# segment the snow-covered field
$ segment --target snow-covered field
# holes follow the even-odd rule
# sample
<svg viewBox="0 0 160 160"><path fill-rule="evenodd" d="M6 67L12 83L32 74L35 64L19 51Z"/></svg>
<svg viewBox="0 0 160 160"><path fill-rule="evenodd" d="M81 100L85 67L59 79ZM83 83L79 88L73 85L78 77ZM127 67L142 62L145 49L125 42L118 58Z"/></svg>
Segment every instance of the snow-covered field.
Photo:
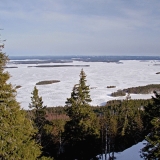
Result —
<svg viewBox="0 0 160 160"><path fill-rule="evenodd" d="M109 100L124 98L126 97L118 97L114 98L110 96L111 93L120 89L124 89L124 88L141 86L151 84L160 84L160 74L155 74L160 71L160 65L153 65L156 64L160 64L160 61L144 61L142 62L134 60L127 60L122 62L121 64L115 63L93 62L81 62L75 61L72 63L65 63L65 65L90 65L90 67L85 67L83 68L87 76L87 84L90 85L90 88L95 88L90 90L90 94L92 99L91 105L103 105ZM16 66L19 68L9 68L5 69L11 74L10 82L14 85L21 85L22 87L17 90L17 99L20 103L22 108L27 109L30 102L31 93L36 83L40 81L47 80L59 80L61 82L47 85L38 85L37 87L39 90L39 95L42 96L45 105L49 107L54 106L64 106L66 99L70 97L73 86L79 82L79 75L82 67L54 67L46 68L26 67L30 65L22 64L8 64L8 66ZM131 99L151 98L151 94L145 95L135 95L131 94ZM107 88L107 86L116 86L116 88ZM49 65L58 65L60 64L49 63Z"/></svg>

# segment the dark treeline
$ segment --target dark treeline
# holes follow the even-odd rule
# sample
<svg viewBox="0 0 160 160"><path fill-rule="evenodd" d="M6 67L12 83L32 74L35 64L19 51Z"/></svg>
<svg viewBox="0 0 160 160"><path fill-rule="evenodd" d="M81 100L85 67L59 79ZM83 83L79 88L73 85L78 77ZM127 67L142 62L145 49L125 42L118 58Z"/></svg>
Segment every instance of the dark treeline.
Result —
<svg viewBox="0 0 160 160"><path fill-rule="evenodd" d="M153 104L152 99L144 100L143 99L135 100L129 99L131 100L116 100L108 101L105 106L91 106L91 110L95 113L97 117L97 121L99 125L99 136L96 142L96 151L92 152L93 146L87 149L87 153L90 150L92 158L99 154L104 154L107 148L107 152L114 154L114 152L118 152L122 151L131 146L145 139L145 137L149 132L147 125L145 122L145 114L144 110L145 106ZM49 141L52 141L52 145L57 147L52 147L52 153L54 153L52 156L56 157L58 159L64 159L63 155L66 154L64 150L59 156L60 147L65 148L65 141L63 145L63 141L65 138L65 122L69 121L69 117L66 112L67 107L61 107L52 107L46 108L46 119L49 120L50 127L48 127L48 133L50 132L52 138L49 139ZM28 111L30 115L33 115L34 110ZM53 148L55 149L53 152ZM115 155L111 155L111 157L113 156Z"/></svg>

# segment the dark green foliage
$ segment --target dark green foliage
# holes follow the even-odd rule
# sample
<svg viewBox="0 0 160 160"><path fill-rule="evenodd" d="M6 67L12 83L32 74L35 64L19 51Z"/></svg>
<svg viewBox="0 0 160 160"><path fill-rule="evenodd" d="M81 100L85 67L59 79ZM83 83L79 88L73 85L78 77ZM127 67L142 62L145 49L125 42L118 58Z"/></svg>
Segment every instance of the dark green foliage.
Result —
<svg viewBox="0 0 160 160"><path fill-rule="evenodd" d="M84 138L84 132L83 128L84 124L80 127L77 116L73 116L75 121L68 121L69 120L66 116L64 116L69 106L63 107L51 107L47 109L48 118L52 115L50 119L52 124L47 127L48 132L47 132L50 136L51 141L50 146L47 151L50 151L52 147L52 153L54 152L55 157L59 159L65 159L65 157L70 159L74 159L77 155L77 157L81 157L80 153L79 151L86 149L87 152L91 153L82 153L88 155L92 155L93 151L98 154L105 152L106 132L106 124L107 126L107 137L108 137L107 141L108 152L118 151L122 151L127 148L143 140L146 134L145 124L142 120L144 119L144 107L151 103L152 99L146 100L138 99L140 100L118 100L108 101L105 106L92 106L91 109L97 116L99 120L95 120L100 123L101 128L97 129L101 132L101 138L97 139L92 139L92 136L86 136L84 141L80 141ZM60 121L63 120L64 124L67 122L65 126L65 130L69 130L69 132L65 132L65 137L63 131L64 129L62 124L62 136L60 136L60 130L55 126L59 126L61 124L57 121ZM85 146L82 150L81 144ZM90 146L91 151L86 148ZM62 142L60 146L60 138ZM75 109L71 113L76 110L76 106ZM74 157L69 157L72 155ZM79 124L79 129L78 127ZM74 134L74 139L73 137Z"/></svg>
<svg viewBox="0 0 160 160"><path fill-rule="evenodd" d="M54 107L46 108L47 112L46 118L50 119L50 123L44 125L46 136L46 141L48 146L45 151L51 154L58 159L73 159L76 157L82 157L82 155L85 155L85 159L89 159L90 157L94 157L93 152L98 155L105 152L106 140L106 124L107 126L107 147L108 147L107 151L113 153L114 156L114 151L122 151L127 148L143 140L146 134L146 125L144 115L144 108L149 105L153 101L151 99L145 100L140 99L138 100L118 100L108 101L105 106L89 106L92 111L96 114L98 118L94 121L99 122L101 127L98 127L99 132L101 132L101 137L97 139L92 134L87 136L84 131L85 121L80 126L78 115L81 115L76 113L76 107L69 113L74 113L77 115L73 117L75 121L70 121L66 115L69 106L72 108L71 105L65 107ZM77 108L77 109L81 110L81 107ZM64 128L65 130L65 134L63 134ZM82 151L86 149L86 152ZM68 123L65 125L66 121ZM83 148L80 146L83 145ZM84 109L86 108L84 105ZM90 148L89 150L86 148Z"/></svg>
<svg viewBox="0 0 160 160"><path fill-rule="evenodd" d="M147 129L149 130L149 134L146 137L147 144L146 145L142 150L142 157L146 159L159 159L160 157L160 94L158 94L155 90L154 95L155 93L155 97L152 97L153 103L146 107L145 106L146 115L145 117L147 121L149 124Z"/></svg>
<svg viewBox="0 0 160 160"><path fill-rule="evenodd" d="M63 148L61 144L63 139L62 135L64 131L64 126L67 120L68 120L68 116L66 116L65 107L49 107L45 108L46 111L45 120L42 126L42 131L41 142L43 154L42 155L53 157L56 159L60 159L59 158L61 154L60 154L63 150ZM28 111L27 112L29 116L30 117L35 117L35 110L30 110Z"/></svg>
<svg viewBox="0 0 160 160"><path fill-rule="evenodd" d="M74 85L73 90L71 94L71 98L67 98L66 105L67 107L68 105L67 112L68 112L70 106L77 105L77 106L80 105L87 104L92 101L91 100L89 93L89 86L86 85L86 76L82 68L80 75L80 77L79 84Z"/></svg>
<svg viewBox="0 0 160 160"><path fill-rule="evenodd" d="M32 95L31 99L31 103L29 104L29 108L33 108L34 112L34 117L32 117L33 122L34 120L35 128L38 129L38 132L36 136L36 140L41 146L43 127L44 125L46 120L45 118L46 112L45 108L47 107L45 106L43 106L43 104L42 97L39 97L38 90L35 85L33 92L31 93Z"/></svg>
<svg viewBox="0 0 160 160"><path fill-rule="evenodd" d="M63 139L62 135L64 131L64 126L66 122L66 120L62 119L55 119L51 121L50 120L48 124L45 124L44 128L45 134L45 145L46 145L45 149L46 153L49 153L51 157L59 158L60 155L63 150L62 145L62 137Z"/></svg>
<svg viewBox="0 0 160 160"><path fill-rule="evenodd" d="M8 60L7 56L3 53L2 53L0 49L0 159L5 160L23 160L29 160L27 159L35 160L38 158L41 153L40 146L31 138L35 135L36 131L34 129L30 120L26 118L26 115L24 111L20 109L19 103L17 102L15 97L16 95L16 91L12 86L12 85L7 83L7 81L10 77L9 73L4 71L5 66ZM0 48L1 50L1 45Z"/></svg>
<svg viewBox="0 0 160 160"><path fill-rule="evenodd" d="M152 96L152 100L149 105L145 107L145 112L148 119L149 117L149 121L150 121L155 117L159 117L160 115L160 96L156 91L154 92L155 96Z"/></svg>
<svg viewBox="0 0 160 160"><path fill-rule="evenodd" d="M86 76L83 70L81 70L79 84L75 85L71 94L71 98L68 98L66 103L67 109L66 107L66 112L70 119L66 124L65 127L65 142L64 140L65 146L64 145L65 150L65 154L67 158L72 160L76 158L80 159L84 159L86 160L91 158L97 155L96 147L97 139L99 135L99 129L98 120L90 105L89 104L91 101L89 93L89 86L86 85Z"/></svg>
<svg viewBox="0 0 160 160"><path fill-rule="evenodd" d="M146 141L147 141L146 145L142 150L142 157L149 160L155 159L159 159L160 157L160 119L158 118L154 118L151 122L152 126L153 124L153 128L152 130L148 135L147 137L146 135Z"/></svg>
<svg viewBox="0 0 160 160"><path fill-rule="evenodd" d="M125 101L123 100L110 100L112 101L108 101L105 106L99 106L101 107L97 106L95 107L94 105L92 108L93 110L98 113L104 113L108 111L108 110L112 110L114 113L119 107L120 109L120 106L124 105ZM151 99L145 99L147 100L141 99L134 99L136 100L130 99L132 100L129 100L130 105L134 108L138 109L139 110L144 110L144 107L149 105L152 101Z"/></svg>
<svg viewBox="0 0 160 160"><path fill-rule="evenodd" d="M46 106L43 106L43 102L42 97L40 97L38 93L38 90L35 85L33 92L31 93L32 95L31 99L31 103L29 105L30 108L34 108L33 109L32 115L31 112L29 112L30 118L33 120L35 129L37 130L37 134L35 136L36 142L40 144L42 147L42 153L40 157L45 156L49 157L54 156L47 151L47 150L48 145L52 142L51 139L47 138L49 137L47 133L46 134L46 129L44 127L47 125L52 125L46 118ZM46 152L48 152L47 155Z"/></svg>
<svg viewBox="0 0 160 160"><path fill-rule="evenodd" d="M160 84L150 84L150 85L135 87L128 88L126 89L116 91L118 92L114 92L110 95L115 97L120 96L125 96L126 93L141 94L148 94L153 92L154 91L160 91Z"/></svg>
<svg viewBox="0 0 160 160"><path fill-rule="evenodd" d="M122 100L124 101L119 100L115 100L107 102L106 106L93 108L96 109L97 112L101 113L100 119L101 129L101 139L103 139L103 152L104 154L104 149L106 145L106 134L107 136L107 150L108 152L112 152L116 151L117 152L122 151L127 148L143 140L145 136L145 132L143 122L142 120L144 113L143 109L145 105L146 105L151 101L149 100ZM107 127L107 131L106 133L106 129Z"/></svg>
<svg viewBox="0 0 160 160"><path fill-rule="evenodd" d="M124 89L125 92L137 94L145 94L152 93L154 91L159 91L160 89L160 84L151 84L149 85L136 87L128 88L129 89Z"/></svg>
<svg viewBox="0 0 160 160"><path fill-rule="evenodd" d="M126 92L122 90L119 90L116 92L111 93L111 96L115 97L120 96L125 96L126 94Z"/></svg>
<svg viewBox="0 0 160 160"><path fill-rule="evenodd" d="M42 97L39 97L38 89L37 89L35 85L33 92L31 93L32 95L31 99L31 103L29 104L29 108L36 109L43 109L47 107L43 106L43 104Z"/></svg>

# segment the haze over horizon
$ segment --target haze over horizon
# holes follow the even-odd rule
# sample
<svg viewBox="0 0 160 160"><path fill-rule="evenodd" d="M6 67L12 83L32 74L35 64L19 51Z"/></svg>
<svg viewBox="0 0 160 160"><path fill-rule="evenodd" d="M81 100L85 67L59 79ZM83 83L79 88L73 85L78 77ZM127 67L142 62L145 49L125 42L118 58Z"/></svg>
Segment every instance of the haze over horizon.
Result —
<svg viewBox="0 0 160 160"><path fill-rule="evenodd" d="M5 30L0 31L1 39L7 39L4 50L8 56L43 56L47 55L56 56L82 55L97 56L103 55L108 56L120 56L124 55L133 56L160 56L160 44L159 46L160 38L160 1L156 0L133 0L129 1L125 0L83 0L79 1L67 0L69 1L61 0L30 0L26 1L18 0L14 1L2 0L0 4L0 28Z"/></svg>

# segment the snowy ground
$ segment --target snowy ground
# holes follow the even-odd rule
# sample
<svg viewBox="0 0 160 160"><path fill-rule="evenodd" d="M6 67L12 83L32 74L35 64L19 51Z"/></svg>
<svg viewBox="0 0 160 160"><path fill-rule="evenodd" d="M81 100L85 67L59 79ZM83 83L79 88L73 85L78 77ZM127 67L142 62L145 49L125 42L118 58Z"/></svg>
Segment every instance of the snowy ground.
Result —
<svg viewBox="0 0 160 160"><path fill-rule="evenodd" d="M113 63L95 62L79 62L75 61L72 63L66 63L73 65L90 65L90 67L85 67L83 68L87 76L87 84L90 85L90 88L95 88L90 90L90 94L92 99L91 105L103 105L109 100L125 98L126 97L118 97L114 98L110 96L111 93L120 89L124 89L124 88L141 86L151 84L160 84L160 74L155 74L160 71L160 65L153 65L156 64L160 64L160 62L156 61L144 61L142 62L134 60L130 61L126 61L122 61L121 60L122 64ZM22 87L17 90L17 99L20 103L22 108L27 109L30 102L31 93L36 83L40 81L47 80L60 80L60 82L48 85L44 85L38 86L40 96L42 96L45 105L49 107L54 106L64 106L67 98L69 98L74 84L78 83L79 79L79 74L82 68L80 67L64 67L46 68L26 67L30 65L22 64L17 65L13 64L8 64L8 66L16 66L19 68L8 68L6 69L12 76L9 81L14 85L21 85ZM145 95L136 95L131 94L132 99L141 99L151 98L151 94ZM107 86L116 86L116 88L107 88ZM56 65L58 64L50 63L50 65Z"/></svg>
<svg viewBox="0 0 160 160"><path fill-rule="evenodd" d="M144 159L140 157L140 151L145 145L144 146L145 141L144 141L142 142L141 142L123 151L124 152L115 153L116 160L141 160ZM104 157L100 157L99 160L105 160L105 155L102 156ZM108 158L108 155L107 156Z"/></svg>

